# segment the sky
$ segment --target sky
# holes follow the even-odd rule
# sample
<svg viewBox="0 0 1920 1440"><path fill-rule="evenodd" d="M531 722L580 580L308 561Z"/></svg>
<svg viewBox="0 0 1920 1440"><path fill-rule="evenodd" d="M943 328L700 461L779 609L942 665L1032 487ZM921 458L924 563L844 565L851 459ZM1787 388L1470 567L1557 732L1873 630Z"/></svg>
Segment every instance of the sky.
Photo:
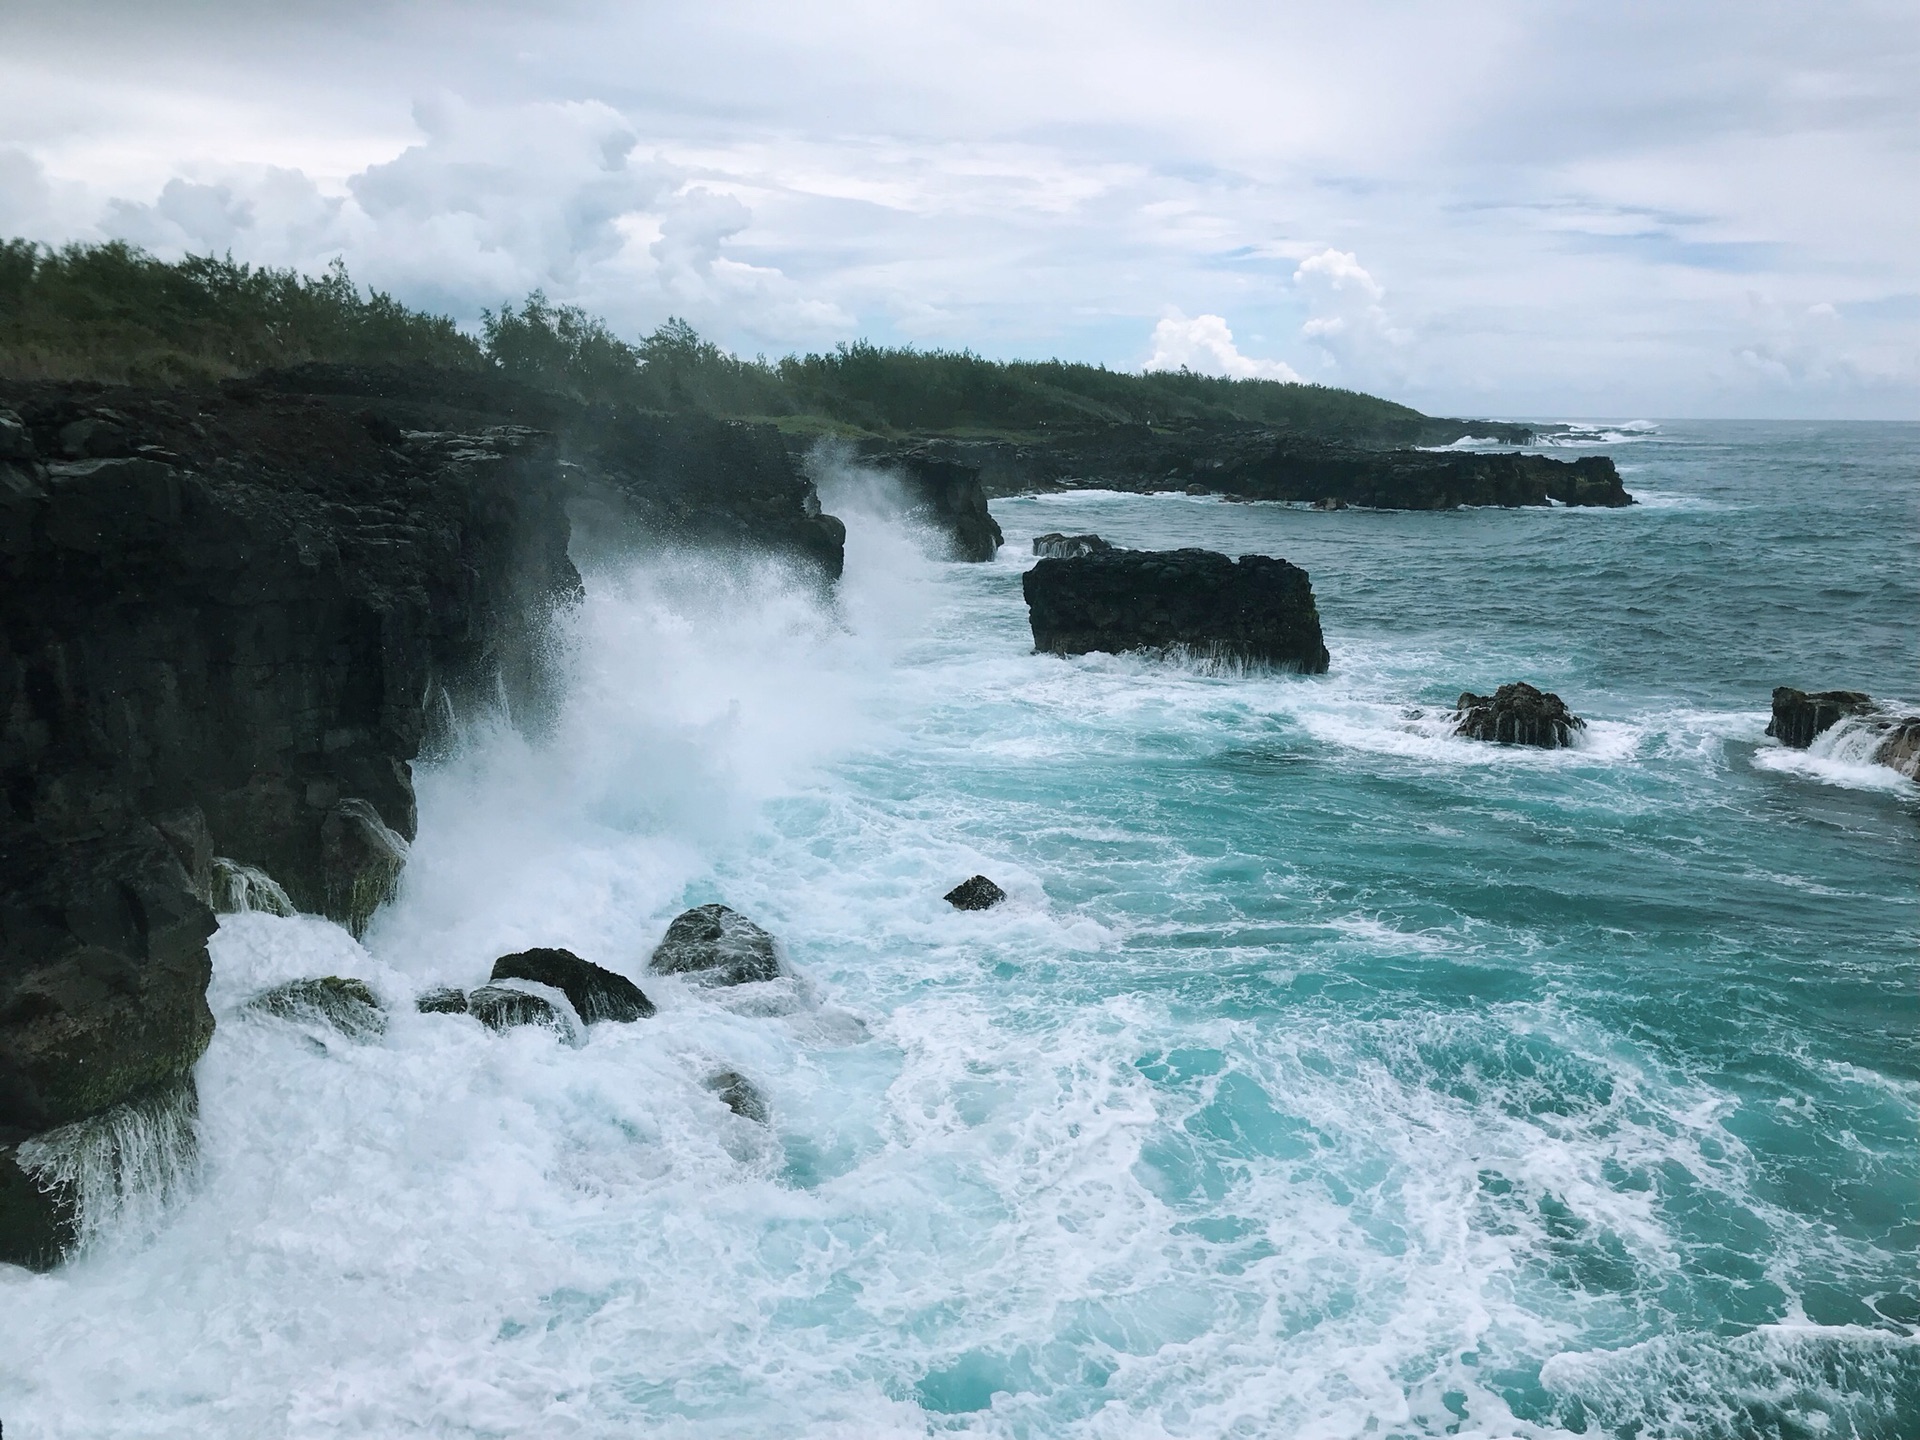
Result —
<svg viewBox="0 0 1920 1440"><path fill-rule="evenodd" d="M537 288L636 337L675 314L740 354L819 350L849 340L1312 381L1383 393L1434 413L1557 418L1759 417L1920 419L1920 3L1627 0L1347 0L1343 3L819 3L334 0L0 0L0 233L52 243L122 237L167 258L194 251L316 271L341 256L357 280L466 323Z"/></svg>

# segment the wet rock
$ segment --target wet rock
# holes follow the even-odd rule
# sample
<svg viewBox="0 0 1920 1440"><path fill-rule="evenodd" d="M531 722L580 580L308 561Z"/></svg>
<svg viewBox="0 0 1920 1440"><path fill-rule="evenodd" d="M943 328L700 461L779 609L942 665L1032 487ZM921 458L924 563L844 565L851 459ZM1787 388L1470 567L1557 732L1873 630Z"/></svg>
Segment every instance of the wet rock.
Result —
<svg viewBox="0 0 1920 1440"><path fill-rule="evenodd" d="M1007 897L1003 889L985 875L974 875L947 893L943 898L955 908L964 911L986 910L1004 901Z"/></svg>
<svg viewBox="0 0 1920 1440"><path fill-rule="evenodd" d="M76 1198L72 1186L46 1182L18 1164L17 1147L0 1147L0 1262L43 1272L56 1266L77 1239L78 1219Z"/></svg>
<svg viewBox="0 0 1920 1440"><path fill-rule="evenodd" d="M1819 736L1843 719L1872 713L1876 708L1870 696L1860 692L1843 691L1807 692L1785 686L1774 689L1772 699L1772 718L1765 733L1791 748L1806 749Z"/></svg>
<svg viewBox="0 0 1920 1440"><path fill-rule="evenodd" d="M895 460L915 515L947 536L955 559L982 563L993 559L1003 541L1002 531L990 512L978 468L936 456L924 450L911 450Z"/></svg>
<svg viewBox="0 0 1920 1440"><path fill-rule="evenodd" d="M650 959L650 968L660 974L685 975L704 984L728 986L776 980L782 972L772 935L724 904L708 904L691 909L676 917Z"/></svg>
<svg viewBox="0 0 1920 1440"><path fill-rule="evenodd" d="M366 800L348 798L337 801L320 825L321 865L324 888L324 913L360 939L375 911L393 897L408 854L408 842L385 824L377 810Z"/></svg>
<svg viewBox="0 0 1920 1440"><path fill-rule="evenodd" d="M388 1024L384 1009L366 982L353 978L328 976L289 982L263 992L247 1002L247 1008L284 1019L323 1023L353 1039L368 1039L384 1034Z"/></svg>
<svg viewBox="0 0 1920 1440"><path fill-rule="evenodd" d="M468 1012L491 1029L502 1032L520 1026L537 1026L550 1029L567 1042L573 1043L577 1037L572 1021L560 1007L546 997L523 989L491 984L474 989L467 997Z"/></svg>
<svg viewBox="0 0 1920 1440"><path fill-rule="evenodd" d="M423 992L416 998L415 1007L420 1014L465 1014L469 1012L468 998L465 992L455 987L438 986Z"/></svg>
<svg viewBox="0 0 1920 1440"><path fill-rule="evenodd" d="M1920 780L1920 716L1909 716L1894 722L1885 739L1875 751L1874 759L1910 779Z"/></svg>
<svg viewBox="0 0 1920 1440"><path fill-rule="evenodd" d="M709 1077L705 1083L706 1088L714 1093L738 1117L760 1124L767 1124L770 1116L769 1104L757 1086L736 1071L723 1070Z"/></svg>
<svg viewBox="0 0 1920 1440"><path fill-rule="evenodd" d="M1326 496L1314 501L1312 507L1315 511L1330 512L1348 508L1348 502L1344 499L1337 496Z"/></svg>
<svg viewBox="0 0 1920 1440"><path fill-rule="evenodd" d="M1466 692L1461 695L1456 708L1459 718L1455 733L1472 739L1545 748L1559 748L1571 745L1574 731L1585 728L1585 722L1572 714L1557 694L1544 692L1525 682L1501 685L1491 698Z"/></svg>
<svg viewBox="0 0 1920 1440"><path fill-rule="evenodd" d="M1035 537L1032 542L1032 553L1039 558L1068 559L1090 554L1111 552L1115 547L1096 534L1066 535L1057 531Z"/></svg>
<svg viewBox="0 0 1920 1440"><path fill-rule="evenodd" d="M11 410L0 409L0 462L32 462L35 458L36 452L31 433L19 415Z"/></svg>
<svg viewBox="0 0 1920 1440"><path fill-rule="evenodd" d="M298 912L291 899L280 885L262 870L233 861L226 857L215 857L211 866L211 904L217 914L264 913L289 918Z"/></svg>
<svg viewBox="0 0 1920 1440"><path fill-rule="evenodd" d="M1250 554L1235 561L1222 554L1196 549L1169 551L1115 551L1040 561L1022 577L1036 650L1058 654L1180 649L1202 656L1324 673L1330 664L1307 572L1280 559Z"/></svg>
<svg viewBox="0 0 1920 1440"><path fill-rule="evenodd" d="M562 949L536 948L499 958L491 969L492 981L518 979L552 986L564 993L584 1023L591 1024L601 1021L630 1022L655 1015L655 1006L633 981Z"/></svg>

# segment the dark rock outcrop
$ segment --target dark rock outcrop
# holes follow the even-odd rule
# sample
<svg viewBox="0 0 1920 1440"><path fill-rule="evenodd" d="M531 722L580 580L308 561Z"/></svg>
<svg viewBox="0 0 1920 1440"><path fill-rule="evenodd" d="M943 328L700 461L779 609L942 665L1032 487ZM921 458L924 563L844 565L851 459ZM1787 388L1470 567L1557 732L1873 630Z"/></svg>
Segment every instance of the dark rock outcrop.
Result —
<svg viewBox="0 0 1920 1440"><path fill-rule="evenodd" d="M51 1269L72 1248L78 1231L78 1199L71 1186L46 1183L18 1163L16 1147L0 1146L0 1264L20 1265L35 1270Z"/></svg>
<svg viewBox="0 0 1920 1440"><path fill-rule="evenodd" d="M1777 687L1772 696L1772 718L1765 733L1791 748L1808 749L1819 737L1845 722L1858 722L1856 756L1888 767L1907 778L1920 780L1920 716L1890 710L1862 692L1844 691L1806 692L1790 687Z"/></svg>
<svg viewBox="0 0 1920 1440"><path fill-rule="evenodd" d="M956 909L967 911L986 910L1004 901L1007 897L1003 889L985 875L975 875L948 892L943 898Z"/></svg>
<svg viewBox="0 0 1920 1440"><path fill-rule="evenodd" d="M750 920L723 904L708 904L691 909L676 917L650 959L650 968L660 974L683 975L704 984L726 986L772 981L782 973L775 942L770 934Z"/></svg>
<svg viewBox="0 0 1920 1440"><path fill-rule="evenodd" d="M491 984L476 989L467 996L468 1012L489 1028L501 1032L521 1026L536 1026L548 1029L570 1044L577 1038L572 1021L562 1009L546 997L523 989Z"/></svg>
<svg viewBox="0 0 1920 1440"><path fill-rule="evenodd" d="M893 458L892 465L900 475L912 514L948 538L953 559L974 562L991 561L1005 538L990 512L978 469L922 450L910 450Z"/></svg>
<svg viewBox="0 0 1920 1440"><path fill-rule="evenodd" d="M1283 501L1382 508L1448 509L1460 506L1624 506L1632 503L1610 459L1599 455L1564 461L1537 454L1380 448L1393 445L1446 444L1467 434L1500 443L1523 442L1533 436L1531 427L1429 420L1415 416L1416 423L1398 438L1384 434L1336 440L1243 421L1191 421L1169 426L1113 424L1018 441L931 439L909 442L909 448L978 469L988 496L1063 488L1100 488L1218 494L1230 499Z"/></svg>
<svg viewBox="0 0 1920 1440"><path fill-rule="evenodd" d="M467 993L455 987L437 986L424 991L416 998L415 1007L420 1014L467 1014L469 1010Z"/></svg>
<svg viewBox="0 0 1920 1440"><path fill-rule="evenodd" d="M250 999L246 1008L283 1019L322 1023L351 1038L371 1038L384 1034L388 1024L384 1009L368 985L359 979L328 976L283 983Z"/></svg>
<svg viewBox="0 0 1920 1440"><path fill-rule="evenodd" d="M763 1094L750 1080L735 1071L723 1070L709 1077L705 1083L706 1088L714 1093L736 1116L760 1124L767 1124L770 1117L770 1109Z"/></svg>
<svg viewBox="0 0 1920 1440"><path fill-rule="evenodd" d="M1203 656L1324 673L1330 661L1307 572L1281 559L1249 554L1236 561L1215 552L1185 548L1177 551L1115 551L1039 561L1022 578L1036 650L1059 654L1179 649Z"/></svg>
<svg viewBox="0 0 1920 1440"><path fill-rule="evenodd" d="M1585 722L1571 713L1557 694L1542 691L1524 681L1500 686L1491 697L1462 693L1456 707L1459 718L1455 733L1472 739L1545 748L1571 746L1574 732L1585 727Z"/></svg>
<svg viewBox="0 0 1920 1440"><path fill-rule="evenodd" d="M562 949L536 948L499 958L492 967L491 981L519 979L549 985L563 992L583 1022L590 1024L602 1021L629 1022L653 1016L656 1007L633 981Z"/></svg>
<svg viewBox="0 0 1920 1440"><path fill-rule="evenodd" d="M1872 713L1876 708L1870 696L1862 692L1843 691L1807 692L1785 686L1774 689L1772 697L1772 717L1765 733L1791 748L1806 749L1819 736L1843 719Z"/></svg>
<svg viewBox="0 0 1920 1440"><path fill-rule="evenodd" d="M1035 537L1032 542L1032 554L1040 558L1068 559L1095 553L1107 553L1115 548L1096 534L1066 535L1056 531Z"/></svg>

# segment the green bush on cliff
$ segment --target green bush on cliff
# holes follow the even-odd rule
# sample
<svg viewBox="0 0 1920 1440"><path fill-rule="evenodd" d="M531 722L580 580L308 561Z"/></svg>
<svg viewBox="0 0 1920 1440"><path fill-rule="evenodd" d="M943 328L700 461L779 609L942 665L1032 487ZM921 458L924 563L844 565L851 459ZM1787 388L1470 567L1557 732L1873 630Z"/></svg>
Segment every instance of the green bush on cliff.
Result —
<svg viewBox="0 0 1920 1440"><path fill-rule="evenodd" d="M163 384L218 378L306 360L368 361L383 360L475 367L488 363L481 347L446 318L421 314L376 291L363 298L339 261L318 278L206 256L165 263L121 241L50 249L19 240L0 241L0 373L18 377Z"/></svg>
<svg viewBox="0 0 1920 1440"><path fill-rule="evenodd" d="M1175 372L1135 373L1057 361L992 361L968 352L879 347L863 341L775 362L734 357L676 318L631 344L579 307L553 304L541 291L483 314L478 338L462 332L451 318L415 312L377 290L363 296L338 259L319 277L208 256L165 262L122 242L52 248L0 240L0 376L166 385L221 378L304 361L414 363L456 368L494 368L519 381L586 401L774 420L789 427L896 433L1038 434L1113 423L1258 422L1317 435L1391 443L1416 439L1424 417L1406 407L1341 389Z"/></svg>

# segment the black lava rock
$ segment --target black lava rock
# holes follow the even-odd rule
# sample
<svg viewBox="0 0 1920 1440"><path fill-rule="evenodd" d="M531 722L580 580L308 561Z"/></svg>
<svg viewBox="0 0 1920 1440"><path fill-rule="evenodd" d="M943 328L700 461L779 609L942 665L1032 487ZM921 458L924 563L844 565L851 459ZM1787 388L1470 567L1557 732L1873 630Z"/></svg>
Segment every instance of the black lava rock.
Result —
<svg viewBox="0 0 1920 1440"><path fill-rule="evenodd" d="M538 1026L550 1029L570 1043L576 1038L573 1025L565 1013L544 996L508 986L486 985L476 989L467 996L468 1011L489 1028L501 1032L520 1026Z"/></svg>
<svg viewBox="0 0 1920 1440"><path fill-rule="evenodd" d="M379 1000L362 980L333 976L291 981L263 992L247 1002L247 1008L285 1019L319 1021L352 1038L370 1038L385 1033L388 1021Z"/></svg>
<svg viewBox="0 0 1920 1440"><path fill-rule="evenodd" d="M1772 697L1772 718L1765 733L1791 748L1806 749L1820 735L1843 719L1871 714L1876 708L1871 698L1864 693L1847 691L1806 692L1785 686L1774 689Z"/></svg>
<svg viewBox="0 0 1920 1440"><path fill-rule="evenodd" d="M976 911L989 909L1005 900L1007 895L996 883L983 875L975 875L948 892L943 898L955 908L964 911Z"/></svg>
<svg viewBox="0 0 1920 1440"><path fill-rule="evenodd" d="M705 1084L735 1114L752 1122L767 1124L770 1112L768 1104L758 1087L734 1070L723 1070L708 1078Z"/></svg>
<svg viewBox="0 0 1920 1440"><path fill-rule="evenodd" d="M1032 554L1040 558L1068 559L1090 554L1111 552L1115 547L1096 534L1066 535L1056 531L1035 537L1032 542Z"/></svg>
<svg viewBox="0 0 1920 1440"><path fill-rule="evenodd" d="M492 981L519 979L550 985L562 991L584 1022L590 1024L602 1021L629 1022L655 1015L655 1006L632 980L561 949L536 948L499 958L491 969Z"/></svg>
<svg viewBox="0 0 1920 1440"><path fill-rule="evenodd" d="M1559 748L1571 745L1573 732L1585 728L1585 722L1571 713L1559 696L1521 682L1500 686L1491 698L1463 692L1456 707L1460 718L1454 733L1468 738L1543 748Z"/></svg>
<svg viewBox="0 0 1920 1440"><path fill-rule="evenodd" d="M691 909L675 918L650 960L650 968L658 973L686 975L702 983L727 986L775 980L782 972L772 935L724 904L708 904Z"/></svg>
<svg viewBox="0 0 1920 1440"><path fill-rule="evenodd" d="M1057 654L1179 648L1204 656L1325 673L1330 662L1307 572L1281 559L1249 554L1236 562L1221 554L1195 548L1172 551L1108 551L1064 559L1041 559L1022 580L1036 649Z"/></svg>
<svg viewBox="0 0 1920 1440"><path fill-rule="evenodd" d="M895 460L914 512L925 522L947 535L954 559L976 562L992 561L1004 539L1002 531L990 512L978 468L914 449Z"/></svg>
<svg viewBox="0 0 1920 1440"><path fill-rule="evenodd" d="M415 1004L417 1012L429 1014L466 1014L469 1010L468 998L465 992L455 987L441 987L430 988L417 997Z"/></svg>

